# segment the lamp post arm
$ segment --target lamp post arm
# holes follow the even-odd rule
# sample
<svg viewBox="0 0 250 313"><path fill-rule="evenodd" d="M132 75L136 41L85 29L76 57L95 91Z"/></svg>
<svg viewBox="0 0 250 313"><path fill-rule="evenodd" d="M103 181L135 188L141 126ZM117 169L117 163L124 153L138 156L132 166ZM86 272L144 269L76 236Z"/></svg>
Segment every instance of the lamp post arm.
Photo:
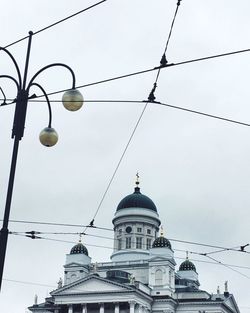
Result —
<svg viewBox="0 0 250 313"><path fill-rule="evenodd" d="M51 68L52 67L64 67L70 71L72 76L72 89L75 89L75 84L76 80L75 75L73 71L68 65L61 63L54 63L49 65L48 65L39 70L31 79L29 84L27 88L29 89L31 85L38 75L47 69Z"/></svg>
<svg viewBox="0 0 250 313"><path fill-rule="evenodd" d="M21 90L20 89L20 87L17 80L11 76L7 75L0 75L0 78L5 78L10 79L15 83L17 87L17 91Z"/></svg>
<svg viewBox="0 0 250 313"><path fill-rule="evenodd" d="M30 85L29 83L29 88L33 86L35 86L39 88L42 92L46 100L48 105L49 115L49 122L48 127L51 128L52 118L52 113L51 106L48 96L45 91L43 87L37 83L31 83Z"/></svg>
<svg viewBox="0 0 250 313"><path fill-rule="evenodd" d="M15 67L17 72L19 84L20 88L22 83L22 82L20 70L16 61L12 54L6 49L4 47L0 47L0 50L4 51L11 59L14 64Z"/></svg>

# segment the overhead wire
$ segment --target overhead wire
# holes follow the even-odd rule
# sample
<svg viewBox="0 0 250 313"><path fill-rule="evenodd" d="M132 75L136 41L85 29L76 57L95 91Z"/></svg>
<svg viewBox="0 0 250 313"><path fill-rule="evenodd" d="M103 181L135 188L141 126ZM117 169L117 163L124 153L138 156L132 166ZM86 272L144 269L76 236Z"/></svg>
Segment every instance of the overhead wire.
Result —
<svg viewBox="0 0 250 313"><path fill-rule="evenodd" d="M247 49L239 50L225 53L208 56L203 57L194 59L186 60L175 63L170 63L143 70L138 71L131 73L121 75L101 80L98 81L79 85L75 88L79 89L97 85L100 84L109 82L126 78L138 75L145 74L150 72L157 71L171 67L198 62L212 59L217 58L233 55L243 53L250 52L250 48ZM57 91L48 93L48 97L49 96L64 92L70 90L68 89L64 89ZM43 95L40 95L36 98L43 97Z"/></svg>
<svg viewBox="0 0 250 313"><path fill-rule="evenodd" d="M16 235L21 235L34 239L41 239L40 235L78 235L82 236L81 235L98 238L112 240L113 242L117 241L118 242L125 243L126 246L126 238L122 239L123 238L115 238L101 235L91 234L80 232L52 232L36 231L32 231L21 232L11 231L8 233ZM203 253L191 251L188 251L191 254L202 255L204 256L217 253L228 251L242 251L240 248L243 246L234 246L236 247L229 248L225 248L218 250L210 252ZM174 251L184 252L188 252L186 251L188 250L179 249L175 248ZM147 248L148 250L148 243L142 243L142 248ZM130 245L136 245L136 241L132 240L131 239ZM250 245L248 244L243 247ZM69 242L72 243L74 242ZM128 249L130 248L125 248Z"/></svg>
<svg viewBox="0 0 250 313"><path fill-rule="evenodd" d="M238 246L240 249L233 248L220 246L221 245L215 245L198 242L192 241L184 240L173 238L168 238L168 240L175 242L182 243L210 248L219 249L226 251L233 251L243 253L250 254L250 251L246 251L243 249L241 249L241 247L246 247L250 245L248 244L242 246ZM68 227L77 227L82 228L90 225L86 225L78 224L58 223L46 222L34 221L14 220L13 219L8 222L13 223L20 223L29 224L44 225ZM91 229L98 229L115 232L114 231L114 229L95 226L89 227ZM91 234L87 234L83 232L75 232L74 234L78 234L83 233L86 235L91 236L95 236ZM66 233L65 231L65 234L71 234L73 233ZM105 236L101 236L102 239ZM112 238L110 237L106 237L110 239ZM62 233L61 231L60 234Z"/></svg>
<svg viewBox="0 0 250 313"><path fill-rule="evenodd" d="M161 63L162 66L167 65L166 53L168 48L169 43L172 33L172 32L176 18L179 8L181 1L182 0L178 0L176 5L176 9L174 15L171 25L169 33L165 47L163 55L160 63ZM161 67L160 67L157 72L155 83L156 85L158 81L161 69Z"/></svg>
<svg viewBox="0 0 250 313"><path fill-rule="evenodd" d="M64 240L52 238L45 237L39 236L35 236L23 234L20 233L10 232L10 234L17 236L25 237L30 238L34 240L37 239L41 240L45 240L57 242L68 243L72 244L76 244L76 242L74 241ZM85 244L86 246L99 247L113 250L113 248L111 247L99 245L89 244Z"/></svg>
<svg viewBox="0 0 250 313"><path fill-rule="evenodd" d="M47 225L51 226L74 227L79 227L81 228L86 226L82 224L76 224L62 223L46 222L34 221L16 220L10 219L9 222L12 223L21 223L30 224ZM113 231L113 229L109 228L93 226L90 228L94 228L104 230ZM3 221L1 218L0 221Z"/></svg>
<svg viewBox="0 0 250 313"><path fill-rule="evenodd" d="M104 192L99 203L92 220L90 223L90 225L91 227L91 224L94 224L94 221L100 209L103 202L112 183L116 174L125 155L129 146L136 131L140 122L147 107L147 102L144 106L142 111L137 121L129 138L118 162L112 175ZM86 231L86 230L89 226L86 226L84 232Z"/></svg>
<svg viewBox="0 0 250 313"><path fill-rule="evenodd" d="M163 102L155 101L151 101L150 103L159 105L167 107L174 109L185 111L194 114L196 114L211 118L220 120L231 123L238 124L244 126L250 126L250 123L248 123L231 119L224 117L211 114L200 111L190 109L183 107L178 106L169 104ZM85 103L144 103L148 101L142 100L120 100L122 99L114 100L116 99L110 100L112 99L106 100L102 100L99 99L95 100L84 100ZM48 102L45 100L30 100L30 102ZM50 103L56 102L61 102L61 100L50 100ZM2 100L1 98L0 101Z"/></svg>
<svg viewBox="0 0 250 313"><path fill-rule="evenodd" d="M51 24L38 30L34 32L33 31L33 36L51 28L59 24L76 16L93 8L109 0L103 0L94 4L79 11L66 17ZM20 39L13 42L5 46L4 48L7 48L16 44L20 42L29 38L29 36L27 36L20 38Z"/></svg>
<svg viewBox="0 0 250 313"><path fill-rule="evenodd" d="M167 64L163 66L159 66L148 69L135 72L122 75L109 78L89 83L76 86L77 90L78 89L84 88L96 85L113 81L138 75L148 73L153 71L157 71L160 69L164 69L170 67L192 63L202 61L208 60L221 57L248 52L250 52L250 48L247 49L234 51L226 53L209 56L204 57L195 59L192 59L175 63ZM68 89L63 89L48 93L46 94L49 96L62 93L63 92L70 90L70 89L66 88ZM44 97L44 95L36 95L36 99L39 98ZM6 106L11 104L6 103L5 104L1 104L0 106ZM13 98L9 100L13 101ZM36 101L33 98L32 101ZM53 102L53 100L50 101Z"/></svg>
<svg viewBox="0 0 250 313"><path fill-rule="evenodd" d="M56 286L55 285L51 285L39 283L26 281L19 280L15 280L11 279L3 278L3 281L15 283L19 283L28 285L32 285L44 287L49 287L56 288Z"/></svg>
<svg viewBox="0 0 250 313"><path fill-rule="evenodd" d="M207 255L205 255L206 257L212 260L225 267L235 272L248 279L250 279L250 276L247 275L237 270L226 264L222 263L222 262L215 259L214 258Z"/></svg>
<svg viewBox="0 0 250 313"><path fill-rule="evenodd" d="M122 153L111 177L103 194L97 208L89 225L93 225L96 217L106 196L109 189L112 183L117 172L124 157L133 138L136 131L147 108L148 104L151 100L151 99L150 95L152 94L152 90L151 93L149 94L148 101L146 101L140 114L129 138ZM166 45L164 51L164 55L167 50L168 44L171 36L174 23L178 10L181 0L177 0L177 8L175 12L174 16L170 29ZM86 232L86 231L89 226L85 227L84 232ZM159 77L160 68L158 71L158 75ZM160 64L163 65L167 65L165 64Z"/></svg>
<svg viewBox="0 0 250 313"><path fill-rule="evenodd" d="M208 257L214 261L215 262L203 261L205 260L192 259L192 261L211 264L217 265L215 264L223 265L227 267L234 267L244 269L250 269L250 267L238 265L226 264L214 259L210 257ZM53 241L58 242L75 244L75 242L74 241L60 240L52 238L44 237L40 237L35 239L39 239ZM108 249L113 250L113 247L111 247L100 245L96 245L84 243L85 246L91 246L95 247ZM20 234L16 233L13 233L13 235L14 235L26 237L28 236ZM185 252L188 250L174 249L174 251L178 251ZM184 260L187 258L181 257L176 257L174 258ZM204 256L206 255L199 253L195 253L198 255ZM191 251L187 251L191 253L193 252Z"/></svg>
<svg viewBox="0 0 250 313"><path fill-rule="evenodd" d="M126 74L113 77L85 84L82 84L75 87L79 89L93 86L109 82L126 78L138 75L145 74L150 72L157 71L171 67L198 62L212 59L222 57L238 54L248 52L250 52L250 48L247 49L234 51L221 54L213 55L195 59L186 60L175 63L171 63L164 65L162 65L147 69ZM68 89L63 89L58 91L47 93L48 97L49 96L64 92L70 90ZM35 98L43 97L43 95L40 95Z"/></svg>
<svg viewBox="0 0 250 313"><path fill-rule="evenodd" d="M184 111L191 113L200 115L215 119L221 120L227 122L233 123L245 126L250 126L250 124L248 123L243 122L227 118L210 114L199 111L186 108L178 106L172 105L165 103L157 102L155 101L151 103L153 103L165 106L171 108Z"/></svg>

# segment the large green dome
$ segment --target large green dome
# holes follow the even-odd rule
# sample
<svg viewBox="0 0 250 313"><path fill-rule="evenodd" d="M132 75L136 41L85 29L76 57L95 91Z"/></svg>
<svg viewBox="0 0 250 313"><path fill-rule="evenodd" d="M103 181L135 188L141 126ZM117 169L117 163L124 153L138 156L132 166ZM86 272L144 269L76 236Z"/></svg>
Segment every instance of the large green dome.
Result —
<svg viewBox="0 0 250 313"><path fill-rule="evenodd" d="M134 193L127 196L121 200L117 207L117 211L127 208L144 208L149 209L153 211L157 212L157 209L153 201L148 197L142 194L141 195L140 189L139 187L135 187Z"/></svg>

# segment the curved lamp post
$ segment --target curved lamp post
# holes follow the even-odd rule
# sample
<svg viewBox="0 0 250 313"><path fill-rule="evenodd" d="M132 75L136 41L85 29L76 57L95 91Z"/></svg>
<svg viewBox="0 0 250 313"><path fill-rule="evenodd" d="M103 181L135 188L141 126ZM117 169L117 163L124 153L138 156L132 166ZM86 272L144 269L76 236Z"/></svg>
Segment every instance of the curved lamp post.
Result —
<svg viewBox="0 0 250 313"><path fill-rule="evenodd" d="M47 69L53 67L63 67L70 71L72 78L72 89L65 92L62 99L65 108L71 111L75 111L81 108L83 101L83 97L79 91L75 89L75 75L72 69L67 65L60 63L54 63L46 66L39 70L31 79L29 83L27 83L27 77L30 53L33 32L29 32L28 46L27 51L23 79L22 77L17 62L8 50L0 47L0 51L5 52L11 59L16 69L17 74L17 78L7 75L0 75L0 78L10 79L14 82L17 88L17 96L15 100L16 105L12 133L12 137L14 140L14 144L9 178L6 201L2 228L0 232L0 290L1 288L4 265L8 236L8 227L11 203L14 181L19 142L24 134L24 130L28 100L34 98L35 96L29 96L30 87L36 87L40 89L47 101L49 113L49 121L48 126L42 130L39 137L42 144L49 147L55 145L58 139L58 135L51 125L52 123L52 115L50 103L48 96L42 86L35 82L38 75Z"/></svg>

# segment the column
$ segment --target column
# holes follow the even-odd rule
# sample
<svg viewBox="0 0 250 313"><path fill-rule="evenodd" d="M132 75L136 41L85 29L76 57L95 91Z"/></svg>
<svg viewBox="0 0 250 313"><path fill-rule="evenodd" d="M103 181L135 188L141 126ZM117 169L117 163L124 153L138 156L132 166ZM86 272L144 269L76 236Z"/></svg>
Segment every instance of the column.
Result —
<svg viewBox="0 0 250 313"><path fill-rule="evenodd" d="M136 302L135 301L131 301L129 302L130 306L130 313L135 313L135 306Z"/></svg>
<svg viewBox="0 0 250 313"><path fill-rule="evenodd" d="M119 313L119 303L115 303L115 313Z"/></svg>
<svg viewBox="0 0 250 313"><path fill-rule="evenodd" d="M82 313L87 313L87 304L82 304Z"/></svg>
<svg viewBox="0 0 250 313"><path fill-rule="evenodd" d="M68 308L68 313L73 313L73 305L69 305Z"/></svg>
<svg viewBox="0 0 250 313"><path fill-rule="evenodd" d="M99 313L104 313L104 303L100 303L100 306Z"/></svg>

